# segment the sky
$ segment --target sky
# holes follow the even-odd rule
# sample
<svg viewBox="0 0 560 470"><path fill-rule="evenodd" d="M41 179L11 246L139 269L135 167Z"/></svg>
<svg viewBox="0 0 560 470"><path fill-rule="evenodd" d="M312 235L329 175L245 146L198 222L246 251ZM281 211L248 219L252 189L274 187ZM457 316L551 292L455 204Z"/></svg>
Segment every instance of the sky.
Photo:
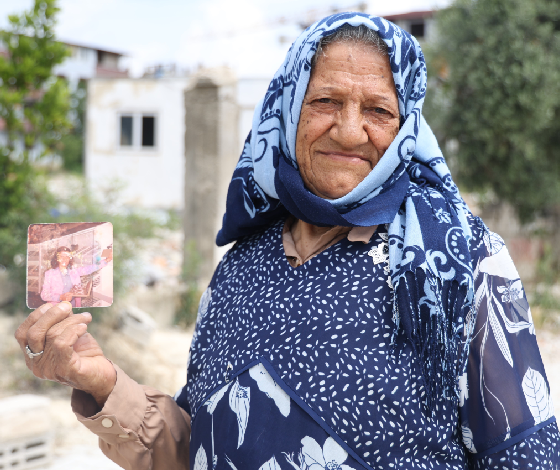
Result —
<svg viewBox="0 0 560 470"><path fill-rule="evenodd" d="M56 32L60 40L126 53L123 63L133 77L141 76L147 66L174 64L181 70L193 70L200 66L210 67L228 65L241 77L270 77L282 62L290 44L301 31L297 23L313 16L318 18L329 14L332 8L355 10L360 0L114 0L59 0L60 10ZM431 9L448 5L451 0L367 0L368 12L381 15ZM31 8L33 0L0 1L0 29L7 26L7 16Z"/></svg>

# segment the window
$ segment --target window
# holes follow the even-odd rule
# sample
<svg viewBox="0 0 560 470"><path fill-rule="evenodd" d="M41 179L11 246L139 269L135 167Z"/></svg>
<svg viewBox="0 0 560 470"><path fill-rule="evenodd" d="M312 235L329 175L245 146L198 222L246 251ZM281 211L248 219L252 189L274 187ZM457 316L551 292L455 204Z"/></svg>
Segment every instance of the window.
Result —
<svg viewBox="0 0 560 470"><path fill-rule="evenodd" d="M153 114L120 114L120 130L119 143L121 148L136 149L155 150L157 143L157 117Z"/></svg>
<svg viewBox="0 0 560 470"><path fill-rule="evenodd" d="M133 146L133 116L128 116L123 115L121 118L120 146Z"/></svg>
<svg viewBox="0 0 560 470"><path fill-rule="evenodd" d="M411 23L410 33L418 39L420 39L424 38L425 34L425 24L426 23L422 22Z"/></svg>
<svg viewBox="0 0 560 470"><path fill-rule="evenodd" d="M155 116L142 116L142 147L155 147Z"/></svg>

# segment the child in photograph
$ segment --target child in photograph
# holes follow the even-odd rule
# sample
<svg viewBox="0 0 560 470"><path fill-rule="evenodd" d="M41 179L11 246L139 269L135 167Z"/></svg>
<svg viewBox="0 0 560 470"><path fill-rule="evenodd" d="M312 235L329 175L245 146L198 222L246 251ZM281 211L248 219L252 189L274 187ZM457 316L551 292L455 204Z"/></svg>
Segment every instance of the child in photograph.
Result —
<svg viewBox="0 0 560 470"><path fill-rule="evenodd" d="M112 249L108 254L99 264L90 265L77 267L73 267L73 257L72 252L67 246L61 246L56 251L51 261L52 269L46 270L43 287L41 293L41 298L47 302L70 301L74 307L81 307L81 298L73 298L71 291L73 287L81 285L81 277L90 274L107 266L112 260Z"/></svg>

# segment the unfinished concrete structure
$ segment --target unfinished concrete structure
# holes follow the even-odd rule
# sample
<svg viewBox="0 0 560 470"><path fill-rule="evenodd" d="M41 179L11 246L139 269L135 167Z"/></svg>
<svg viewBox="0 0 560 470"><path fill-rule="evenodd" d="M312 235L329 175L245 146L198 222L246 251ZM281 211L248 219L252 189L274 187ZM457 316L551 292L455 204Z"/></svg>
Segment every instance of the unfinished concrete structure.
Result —
<svg viewBox="0 0 560 470"><path fill-rule="evenodd" d="M195 272L189 274L195 276L202 286L208 282L217 263L224 251L217 249L214 241L224 213L228 185L240 153L239 131L238 126L237 81L228 73L214 73L199 76L192 87L185 92L185 193L184 228L187 266L194 266Z"/></svg>

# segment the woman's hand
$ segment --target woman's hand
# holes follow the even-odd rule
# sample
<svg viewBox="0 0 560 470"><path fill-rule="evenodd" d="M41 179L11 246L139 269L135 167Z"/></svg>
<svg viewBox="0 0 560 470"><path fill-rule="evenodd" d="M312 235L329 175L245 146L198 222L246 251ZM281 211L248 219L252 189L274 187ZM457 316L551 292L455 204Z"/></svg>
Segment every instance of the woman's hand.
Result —
<svg viewBox="0 0 560 470"><path fill-rule="evenodd" d="M61 303L63 301L71 302L73 296L72 295L69 291L68 293L62 294L60 295L60 299Z"/></svg>
<svg viewBox="0 0 560 470"><path fill-rule="evenodd" d="M73 315L71 304L67 302L62 302L56 305L46 304L32 312L16 331L15 336L25 356L27 366L37 377L58 382L86 392L92 395L101 408L112 391L116 382L116 372L113 366L105 357L97 342L87 331L87 325L92 321L91 314L85 313ZM26 345L34 353L44 352L39 356L29 358L26 352Z"/></svg>
<svg viewBox="0 0 560 470"><path fill-rule="evenodd" d="M109 253L105 258L106 262L108 263L113 260L113 255L112 248Z"/></svg>

